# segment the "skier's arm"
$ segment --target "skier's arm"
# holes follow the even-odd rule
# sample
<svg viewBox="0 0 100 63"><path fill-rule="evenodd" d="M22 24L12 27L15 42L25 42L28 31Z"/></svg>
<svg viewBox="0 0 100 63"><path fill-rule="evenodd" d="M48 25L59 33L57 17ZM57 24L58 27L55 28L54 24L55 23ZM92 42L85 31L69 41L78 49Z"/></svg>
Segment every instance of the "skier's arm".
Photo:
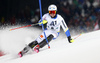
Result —
<svg viewBox="0 0 100 63"><path fill-rule="evenodd" d="M71 43L75 41L72 39L71 38L70 32L64 20L62 20L61 23L61 25L68 39L69 43Z"/></svg>
<svg viewBox="0 0 100 63"><path fill-rule="evenodd" d="M40 19L38 23L39 23L40 27L42 24L46 24L47 22L48 21L44 18L46 18L46 14L44 14L42 18L43 20Z"/></svg>
<svg viewBox="0 0 100 63"><path fill-rule="evenodd" d="M71 36L70 35L69 29L68 28L64 20L61 21L61 26L63 29L67 37Z"/></svg>

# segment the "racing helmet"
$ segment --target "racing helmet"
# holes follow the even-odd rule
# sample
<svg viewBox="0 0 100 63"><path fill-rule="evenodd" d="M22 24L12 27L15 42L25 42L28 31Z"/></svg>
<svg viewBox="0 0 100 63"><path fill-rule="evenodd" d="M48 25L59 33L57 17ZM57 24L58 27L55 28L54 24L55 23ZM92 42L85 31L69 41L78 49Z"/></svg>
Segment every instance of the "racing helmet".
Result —
<svg viewBox="0 0 100 63"><path fill-rule="evenodd" d="M48 11L57 11L57 6L53 4L48 7Z"/></svg>

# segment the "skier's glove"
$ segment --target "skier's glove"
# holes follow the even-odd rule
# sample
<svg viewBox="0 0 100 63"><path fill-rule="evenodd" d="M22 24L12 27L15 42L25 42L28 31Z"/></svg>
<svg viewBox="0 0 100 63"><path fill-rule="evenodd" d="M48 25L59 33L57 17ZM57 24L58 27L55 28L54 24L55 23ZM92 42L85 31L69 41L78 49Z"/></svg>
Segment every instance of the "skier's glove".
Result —
<svg viewBox="0 0 100 63"><path fill-rule="evenodd" d="M70 38L72 37L70 35L68 38L69 43L73 43L74 41L75 40Z"/></svg>
<svg viewBox="0 0 100 63"><path fill-rule="evenodd" d="M46 24L47 22L47 20L42 20L44 21L39 21L39 25Z"/></svg>

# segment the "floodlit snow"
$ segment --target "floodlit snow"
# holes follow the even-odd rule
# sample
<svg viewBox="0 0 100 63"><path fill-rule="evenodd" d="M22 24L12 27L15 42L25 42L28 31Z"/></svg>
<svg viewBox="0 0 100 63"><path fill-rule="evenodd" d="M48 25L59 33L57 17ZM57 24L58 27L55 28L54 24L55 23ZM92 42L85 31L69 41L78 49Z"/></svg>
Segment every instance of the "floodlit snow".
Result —
<svg viewBox="0 0 100 63"><path fill-rule="evenodd" d="M25 47L25 44L27 44L32 41L36 39L36 37L37 37L41 34L42 30L38 28L32 27L30 28L26 28L14 30L13 31L9 31L10 28L7 28L0 31L0 49L6 53L6 55L1 57L0 58L0 63L100 63L100 30L88 33L85 33L81 35L81 36L76 39L74 43L68 43L68 41L66 35L62 32L61 32L59 37L55 40L51 41L49 45L50 45L50 49L48 49L48 46L43 47L45 48L40 49L40 52L39 53L35 53L31 51L27 54L21 58L19 58L17 57L17 53ZM78 36L77 34L76 36L72 36L72 38L74 38Z"/></svg>

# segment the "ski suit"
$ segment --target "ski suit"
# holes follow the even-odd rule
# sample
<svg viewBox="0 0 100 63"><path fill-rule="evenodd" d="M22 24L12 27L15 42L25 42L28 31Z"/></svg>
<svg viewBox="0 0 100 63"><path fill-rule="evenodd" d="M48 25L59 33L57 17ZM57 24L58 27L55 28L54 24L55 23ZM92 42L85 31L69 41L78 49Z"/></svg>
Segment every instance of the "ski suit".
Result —
<svg viewBox="0 0 100 63"><path fill-rule="evenodd" d="M70 35L69 29L68 28L63 18L58 14L54 17L56 18L50 18L52 17L48 14L50 13L45 13L47 14L44 14L42 18L44 18L42 19L47 21L47 23L46 28L44 32L43 31L42 34L35 40L39 43L45 39L44 33L45 32L47 38L51 33L54 37L53 39L55 39L59 36L60 28L61 26L64 31L67 37L71 36ZM42 22L40 19L39 23Z"/></svg>

